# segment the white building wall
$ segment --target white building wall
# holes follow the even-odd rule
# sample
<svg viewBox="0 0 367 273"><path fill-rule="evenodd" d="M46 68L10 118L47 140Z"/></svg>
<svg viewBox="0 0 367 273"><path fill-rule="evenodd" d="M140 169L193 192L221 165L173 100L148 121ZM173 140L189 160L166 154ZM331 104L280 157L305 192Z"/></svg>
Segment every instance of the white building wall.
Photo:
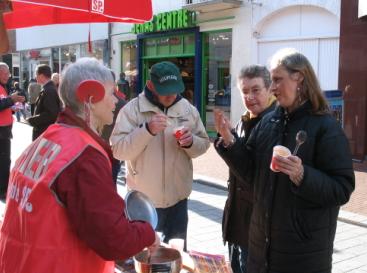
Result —
<svg viewBox="0 0 367 273"><path fill-rule="evenodd" d="M277 49L284 47L293 47L304 53L310 60L318 74L323 89L337 89L338 71L340 14L340 0L255 0L256 4L246 3L250 6L251 30L249 34L248 26L244 26L245 20L241 24L235 25L234 32L239 31L238 35L239 39L233 39L233 66L232 75L234 80L239 71L238 67L249 64L258 64L267 65L268 59L274 54ZM244 108L238 92L232 92L231 120L233 124L238 119ZM238 58L238 55L243 48L245 53L242 58Z"/></svg>
<svg viewBox="0 0 367 273"><path fill-rule="evenodd" d="M233 125L238 122L239 119L245 110L244 106L243 106L241 94L237 86L237 76L239 75L240 71L243 66L251 65L251 53L251 41L252 33L251 22L252 18L250 6L245 6L237 10L236 17L232 29L232 44L231 79L231 113L230 118Z"/></svg>
<svg viewBox="0 0 367 273"><path fill-rule="evenodd" d="M297 49L309 59L315 71L319 78L322 89L326 90L337 89L338 84L339 34L339 18L331 12L319 7L313 6L304 6L300 5L281 9L280 11L274 12L270 15L270 19L266 17L256 25L257 51L255 61L263 64L267 64L272 55L278 50L285 47L291 47Z"/></svg>
<svg viewBox="0 0 367 273"><path fill-rule="evenodd" d="M41 26L19 29L16 30L16 47L17 51L36 49L66 45L84 43L88 41L89 24L65 24L61 25L57 25ZM91 41L106 39L108 38L108 24L104 23L99 24L90 24L91 34Z"/></svg>

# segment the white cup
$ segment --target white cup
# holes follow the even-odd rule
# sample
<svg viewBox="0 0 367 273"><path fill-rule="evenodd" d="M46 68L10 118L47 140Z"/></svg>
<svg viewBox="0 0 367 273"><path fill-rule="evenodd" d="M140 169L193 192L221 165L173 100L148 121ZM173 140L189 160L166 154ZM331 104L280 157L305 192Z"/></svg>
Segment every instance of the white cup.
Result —
<svg viewBox="0 0 367 273"><path fill-rule="evenodd" d="M279 172L276 165L273 161L274 160L274 156L276 155L284 157L287 157L291 155L291 151L286 147L281 145L277 145L273 147L273 151L272 160L270 165L270 169L274 172Z"/></svg>
<svg viewBox="0 0 367 273"><path fill-rule="evenodd" d="M170 239L168 243L169 246L174 249L179 250L177 251L182 252L184 248L184 239L176 238L172 239Z"/></svg>

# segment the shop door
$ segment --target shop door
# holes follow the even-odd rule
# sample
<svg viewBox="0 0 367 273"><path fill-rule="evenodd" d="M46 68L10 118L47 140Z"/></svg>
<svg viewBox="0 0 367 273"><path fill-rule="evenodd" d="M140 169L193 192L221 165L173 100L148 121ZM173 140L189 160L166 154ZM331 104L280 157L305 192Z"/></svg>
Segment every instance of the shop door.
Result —
<svg viewBox="0 0 367 273"><path fill-rule="evenodd" d="M231 30L220 30L222 31L208 32L203 34L203 70L202 83L203 113L204 113L203 117L207 131L210 136L215 136L215 130L213 109L217 108L222 110L228 118L230 117L231 99L231 81L230 66L232 42L232 34Z"/></svg>

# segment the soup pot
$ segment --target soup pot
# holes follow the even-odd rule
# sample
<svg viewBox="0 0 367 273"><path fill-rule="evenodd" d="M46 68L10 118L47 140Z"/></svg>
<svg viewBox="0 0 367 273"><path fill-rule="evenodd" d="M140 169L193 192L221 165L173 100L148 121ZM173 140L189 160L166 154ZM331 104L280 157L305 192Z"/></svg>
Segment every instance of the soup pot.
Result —
<svg viewBox="0 0 367 273"><path fill-rule="evenodd" d="M151 252L149 250L145 250L137 254L134 258L135 269L137 273L179 273L181 269L182 265L182 259L179 251L171 248L160 247L155 250Z"/></svg>

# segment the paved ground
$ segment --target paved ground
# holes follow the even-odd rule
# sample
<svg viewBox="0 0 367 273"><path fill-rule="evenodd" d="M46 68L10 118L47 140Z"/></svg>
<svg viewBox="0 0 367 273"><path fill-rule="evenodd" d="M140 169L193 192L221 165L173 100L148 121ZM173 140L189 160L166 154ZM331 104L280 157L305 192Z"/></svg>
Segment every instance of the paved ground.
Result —
<svg viewBox="0 0 367 273"><path fill-rule="evenodd" d="M223 246L221 238L221 223L222 211L227 194L224 187L227 176L228 170L225 165L211 148L207 154L199 158L194 160L194 170L197 181L193 186L193 192L189 201L189 210L188 249L217 254L224 254L227 258L227 249ZM352 211L357 209L357 205L353 205L354 200L364 200L367 179L365 172L357 173L357 189L352 199L350 208L346 205L340 213L340 220L338 223L333 259L333 273L357 272L362 273L367 273L367 214L355 213ZM30 128L26 125L19 123L15 123L13 131L14 135L12 155L12 159L16 159L30 141L31 137ZM124 197L125 187L119 184L119 191ZM1 215L5 205L0 202L0 211Z"/></svg>

